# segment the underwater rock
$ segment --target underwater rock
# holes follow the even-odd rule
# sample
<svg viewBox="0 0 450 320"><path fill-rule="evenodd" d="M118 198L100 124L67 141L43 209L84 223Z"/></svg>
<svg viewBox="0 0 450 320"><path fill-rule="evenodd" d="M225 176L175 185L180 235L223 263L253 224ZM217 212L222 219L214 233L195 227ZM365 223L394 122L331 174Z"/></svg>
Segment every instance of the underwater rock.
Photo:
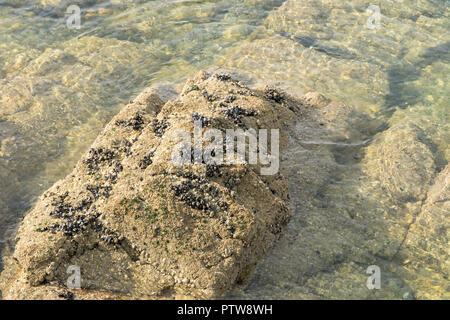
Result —
<svg viewBox="0 0 450 320"><path fill-rule="evenodd" d="M449 274L450 270L449 239L450 203L450 165L447 165L437 176L429 190L426 198L420 212L410 227L400 250L397 258L401 263L397 271L400 274L404 277L406 283L414 290L416 298L423 299L450 299Z"/></svg>
<svg viewBox="0 0 450 320"><path fill-rule="evenodd" d="M311 91L326 93L331 98L370 113L379 111L383 105L412 104L418 89L409 87L417 80L419 73L429 65L440 60L448 59L448 6L443 2L414 1L414 4L406 0L393 7L391 0L382 0L376 4L380 11L380 26L376 28L367 27L374 12L368 9L375 5L365 0L357 0L349 3L338 0L323 1L317 0L287 0L279 7L270 12L261 27L256 28L247 41L235 47L223 60L223 66L242 69L251 75L252 70L259 70L257 77L251 80L258 80L265 84L278 84L298 95ZM445 62L438 70L446 69ZM416 87L423 88L423 83ZM445 78L445 72L441 75Z"/></svg>
<svg viewBox="0 0 450 320"><path fill-rule="evenodd" d="M255 85L268 84L277 84L297 95L304 94L311 91L317 91L328 94L334 99L356 106L368 106L372 109L383 104L384 96L389 92L387 76L379 66L363 61L348 59L340 59L306 47L301 44L279 35L274 35L267 38L255 40L249 43L245 43L239 46L224 58L223 67L240 69L244 75L253 81ZM257 78L251 76L255 69L259 70ZM367 95L366 92L377 92L377 95ZM347 86L342 86L342 82L346 82Z"/></svg>
<svg viewBox="0 0 450 320"><path fill-rule="evenodd" d="M390 126L393 127L400 123L404 123L406 119L417 127L423 132L422 136L422 140L433 153L435 158L436 166L437 171L441 171L450 160L450 149L447 144L450 140L450 113L446 102L444 102L445 97L442 97L442 103L438 103L432 107L421 105L417 105L406 108L398 109L395 112L389 120Z"/></svg>
<svg viewBox="0 0 450 320"><path fill-rule="evenodd" d="M408 60L417 55L419 48L432 47L443 42L439 32L449 33L444 30L447 24L446 17L449 8L442 2L435 3L424 1L417 1L413 4L407 0L398 2L398 6L392 6L391 0L381 0L376 5L380 11L379 26L377 21L369 18L374 15L376 9L369 9L374 4L364 0L358 0L347 3L337 0L324 1L312 0L301 1L295 0L287 0L278 9L271 12L264 23L266 29L299 43L315 51L324 53L337 58L358 60L384 67L389 67L394 58L404 57Z"/></svg>
<svg viewBox="0 0 450 320"><path fill-rule="evenodd" d="M411 202L425 199L426 195L426 191L436 172L436 168L433 155L426 143L426 137L421 128L410 122L399 123L382 134L376 137L374 142L367 149L367 158L370 159L368 163L366 172L369 176L373 176L375 181L379 181L383 190L389 191L389 194L393 197L400 200Z"/></svg>
<svg viewBox="0 0 450 320"><path fill-rule="evenodd" d="M439 141L437 134L431 136L420 127L410 121L397 122L390 127L342 104L336 103L317 93L309 93L301 98L304 102L313 104L316 111L300 121L294 128L301 138L299 146L289 145L282 156L281 168L287 178L293 210L293 215L284 235L258 265L249 283L231 292L230 297L240 299L265 299L269 298L287 299L350 299L402 299L405 295L413 298L444 299L448 274L448 254L446 250L448 221L445 217L445 209L440 208L440 214L432 225L439 230L439 235L424 230L412 240L411 249L405 249L405 244L415 220L420 215L431 184L439 171L436 162L441 154L432 141ZM366 286L366 268L371 265L378 265L382 271L382 290L369 291ZM427 256L412 252L419 243L432 247L434 251ZM404 261L419 268L402 268ZM425 281L427 273L435 284L431 286ZM441 184L435 190L446 189ZM448 172L439 174L448 177Z"/></svg>

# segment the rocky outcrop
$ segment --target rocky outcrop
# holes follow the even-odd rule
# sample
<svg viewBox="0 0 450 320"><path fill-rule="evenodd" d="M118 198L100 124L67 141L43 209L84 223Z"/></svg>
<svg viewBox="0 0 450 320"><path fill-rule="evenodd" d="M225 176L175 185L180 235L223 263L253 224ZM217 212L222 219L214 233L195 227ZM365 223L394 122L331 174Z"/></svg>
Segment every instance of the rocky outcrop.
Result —
<svg viewBox="0 0 450 320"><path fill-rule="evenodd" d="M77 297L93 298L93 294L108 297L97 292L107 292L122 296L161 298L179 296L210 298L219 296L236 283L244 280L257 262L280 235L289 218L288 190L285 178L279 173L273 176L260 176L261 165L242 164L218 166L206 164L186 165L180 166L172 163L171 155L178 142L173 140L173 133L181 129L192 133L195 119L202 121L204 126L221 129L244 128L281 128L291 119L298 117L302 103L280 93L274 89L251 90L241 83L221 74L209 75L202 73L195 79L187 83L179 99L164 103L153 89L146 90L112 120L78 163L72 173L45 192L25 218L18 231L15 252L3 275L2 296L7 299L40 298L59 298L68 277L66 272L69 264L81 267L82 287L87 293L79 292ZM281 148L286 146L287 137L282 133Z"/></svg>
<svg viewBox="0 0 450 320"><path fill-rule="evenodd" d="M156 141L164 143L174 124L189 120L170 116L175 109L191 108L200 101L218 107L194 116L201 120L206 115L227 121L219 110L228 110L207 90L205 96L197 83L190 82L181 98L164 106L173 95L149 90L141 96L146 102L130 104L116 117L73 173L46 193L22 224L17 249L2 276L3 295L8 298L48 298L69 297L64 288L68 263L83 265L83 290L75 292L75 298L171 297L180 296L209 297L243 280L245 291L232 293L241 298L391 298L444 298L448 296L448 194L447 190L450 131L445 79L448 56L448 9L443 2L414 2L403 0L401 6L392 6L391 1L380 0L382 29L366 29L370 1L271 0L196 4L167 3L163 13L158 6L136 6L130 1L70 1L82 8L83 23L96 23L106 14L111 24L83 36L60 42L52 31L56 21L63 23L67 0L30 0L25 7L17 0L0 0L1 11L7 17L0 52L0 246L7 241L22 209L38 195L71 170L73 165L123 103L154 80L179 81L225 51L223 65L240 68L240 75L258 85L276 83L298 96L315 89L388 122L376 121L350 107L313 92L297 100L271 90L251 90L256 96L228 95L214 87L234 107L234 96L248 109L230 109L228 115L252 114L254 98L261 97L289 107L277 109L282 124L286 118L281 166L285 179L278 185L266 177L262 184L277 192L288 185L292 217L284 235L262 259L247 284L248 270L230 249L223 254L231 278L223 282L218 274L207 275L198 284L193 274L172 266L198 266L185 258L191 240L203 250L233 248L236 239L224 237L222 230L212 246L197 234L186 243L186 233L199 228L217 228L209 219L216 219L227 210L219 208L217 217L205 217L202 209L197 220L168 221L171 232L160 226L162 207L183 213L197 210L176 198L172 207L143 185L155 186L158 177L185 180L162 160L168 159ZM370 291L365 287L367 265L378 264L382 271L382 290ZM247 210L251 207L237 186L229 190L223 177L212 177L218 188ZM139 212L148 205L135 196L141 194L158 208L157 216L152 205L147 221ZM261 18L261 7L271 11L262 26L253 24ZM249 192L248 197L270 208L266 200ZM243 174L239 166L232 168L231 181ZM262 116L242 116L247 125ZM124 16L133 15L133 23L122 25ZM80 217L66 222L65 211ZM235 216L222 228L233 230ZM182 189L164 190L173 198ZM204 260L222 263L213 253ZM121 205L117 195L124 193L126 198ZM36 37L26 26L35 25ZM202 177L203 168L192 173ZM154 117L156 136L151 135ZM285 196L274 195L284 204ZM269 247L273 240L260 241ZM98 256L103 263L91 263ZM166 247L160 239L170 240ZM204 183L195 184L204 191ZM254 262L262 256L258 250ZM48 31L50 38L40 36Z"/></svg>
<svg viewBox="0 0 450 320"><path fill-rule="evenodd" d="M156 83L168 82L182 87L188 75L195 74L199 69L213 64L216 51L230 46L238 39L243 39L254 29L253 22L261 20L261 15L280 4L282 0L246 1L237 3L226 0L202 3L159 1L150 7L140 1L118 0L32 0L28 1L0 0L0 19L5 23L0 26L2 37L0 44L0 186L7 185L0 194L0 201L6 205L0 208L0 219L9 223L0 223L0 252L3 242L9 242L9 235L18 223L20 218L41 193L69 173L77 161L111 119L129 101L147 87ZM69 15L66 11L69 5L78 5L81 10L81 30L71 30L65 27ZM251 26L234 24L244 20L253 21ZM123 15L131 18L123 20Z"/></svg>
<svg viewBox="0 0 450 320"><path fill-rule="evenodd" d="M448 166L442 170L440 163L444 163L441 137L435 132L430 136L428 127L409 121L386 124L341 103L337 103L318 93L309 93L297 99L273 87L251 89L237 79L242 77L231 70L211 69L188 81L179 97L174 98L173 94L161 95L153 87L146 90L120 112L107 126L71 174L44 193L22 223L17 235L17 246L0 278L3 297L9 299L75 298L80 299L153 298L212 298L222 296L232 288L231 296L249 298L390 298L444 298L448 276L448 255L445 249L448 242L446 217ZM177 144L172 135L178 130L193 132L194 121L200 121L205 128L281 128L281 173L274 176L260 175L261 165L237 165L211 166L204 163L179 166L171 162L171 152ZM373 264L380 266L382 273L382 289L372 293L366 286L366 267ZM82 289L67 291L65 284L69 264L81 266ZM294 214L286 228L291 209Z"/></svg>

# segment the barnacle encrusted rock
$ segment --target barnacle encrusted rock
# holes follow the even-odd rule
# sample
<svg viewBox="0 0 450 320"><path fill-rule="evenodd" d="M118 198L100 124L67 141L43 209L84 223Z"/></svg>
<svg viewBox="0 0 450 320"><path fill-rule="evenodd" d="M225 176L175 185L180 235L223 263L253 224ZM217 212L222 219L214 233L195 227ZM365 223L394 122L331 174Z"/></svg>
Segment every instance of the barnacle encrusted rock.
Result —
<svg viewBox="0 0 450 320"><path fill-rule="evenodd" d="M2 292L5 299L54 299L74 296L66 293L67 268L72 265L80 266L82 290L75 291L75 298L114 298L121 297L164 298L179 297L212 298L219 296L235 284L244 280L257 262L279 237L290 216L289 199L286 180L281 173L265 176L260 174L261 164L212 165L203 163L178 165L172 162L172 152L178 143L173 135L178 130L194 132L194 121L201 121L206 128L226 129L249 128L280 129L289 121L298 117L301 103L272 89L252 90L225 74L207 74L203 72L188 82L178 99L164 103L153 89L146 90L114 117L69 175L45 192L25 218L18 231L15 251L2 275ZM287 139L281 130L280 147L285 148Z"/></svg>

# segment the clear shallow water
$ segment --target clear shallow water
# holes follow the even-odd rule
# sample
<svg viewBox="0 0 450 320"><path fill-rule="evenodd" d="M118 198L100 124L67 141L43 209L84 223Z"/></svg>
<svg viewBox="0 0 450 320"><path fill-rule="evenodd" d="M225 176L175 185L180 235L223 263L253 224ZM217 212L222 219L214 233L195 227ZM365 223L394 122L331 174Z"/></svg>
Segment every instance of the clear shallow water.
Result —
<svg viewBox="0 0 450 320"><path fill-rule="evenodd" d="M149 85L164 82L180 85L197 71L214 65L237 68L254 84L274 83L297 95L316 89L330 97L349 104L393 126L406 120L417 122L437 148L436 162L439 169L449 160L449 71L450 26L448 1L379 1L382 15L380 31L367 29L366 24L369 15L365 10L373 3L364 0L352 1L349 5L342 1L283 1L271 0L177 1L72 1L82 8L82 29L70 31L65 24L67 1L28 1L0 0L0 240L3 244L10 238L20 218L40 194L58 179L65 176L111 117L127 102ZM312 293L291 288L305 285L298 277L306 272L295 267L297 257L279 257L292 248L282 243L279 247L280 254L271 254L262 263L249 287L243 292L235 293L239 297L306 297ZM341 161L340 174L321 195L343 210L348 210L349 199L344 197L355 191L347 187L359 179L350 163ZM310 287L327 287L326 275L310 280ZM297 237L299 221L295 220L287 234ZM343 274L356 273L357 266L343 265ZM316 290L314 296L333 297L331 292ZM384 297L396 297L396 283ZM279 268L276 259L284 261L285 268ZM368 298L364 293L346 296Z"/></svg>

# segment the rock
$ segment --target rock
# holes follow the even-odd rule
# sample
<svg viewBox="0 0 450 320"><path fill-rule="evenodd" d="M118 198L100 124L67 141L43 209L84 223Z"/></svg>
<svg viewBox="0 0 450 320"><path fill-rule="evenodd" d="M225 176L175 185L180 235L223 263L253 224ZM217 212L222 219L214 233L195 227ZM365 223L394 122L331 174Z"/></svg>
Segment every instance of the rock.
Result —
<svg viewBox="0 0 450 320"><path fill-rule="evenodd" d="M448 236L445 232L448 224L442 215L446 210L437 210L433 230L441 230L438 237L429 229L421 231L412 242L410 250L404 247L417 217L421 216L430 186L440 169L437 162L441 162L445 144L441 132L444 128L433 128L433 122L423 126L414 121L399 121L400 115L410 111L400 111L389 127L342 104L334 102L320 94L309 93L302 97L304 103L312 105L315 111L300 120L295 127L301 139L298 146L290 145L283 156L282 169L288 180L293 209L293 216L286 230L285 236L278 241L270 253L261 260L248 284L233 291L230 297L241 299L265 299L269 298L292 299L356 298L361 299L402 299L405 292L414 292L414 298L445 299L448 255L443 248L447 247ZM382 274L382 290L373 292L366 288L366 267L376 264L380 267ZM425 257L425 252L414 249L421 244L432 247L433 251ZM426 279L426 274L430 277L432 286ZM443 190L442 183L435 190ZM305 119L315 119L312 124ZM449 174L442 172L442 177Z"/></svg>
<svg viewBox="0 0 450 320"><path fill-rule="evenodd" d="M398 272L404 277L405 281L414 291L417 298L422 299L449 299L449 283L450 259L448 250L449 244L450 195L450 165L447 165L439 174L435 179L427 194L426 198L420 212L410 226L408 232L400 249L398 255L398 259L408 258L411 262L398 267Z"/></svg>
<svg viewBox="0 0 450 320"><path fill-rule="evenodd" d="M223 69L215 69L212 73L202 72L187 82L180 97L165 104L152 89L146 90L114 118L77 166L73 173L46 192L26 218L18 234L19 241L14 254L18 261L11 260L7 270L19 269L28 270L28 285L23 279L8 286L8 276L3 277L5 297L18 298L23 290L36 292L53 280L64 286L67 265L80 265L83 270L83 289L118 292L136 297L150 296L156 298L176 296L216 297L233 287L234 283L245 281L256 263L280 235L288 218L289 206L285 176L288 177L290 198L296 211L301 210L274 253L277 263L270 258L271 266L287 271L294 266L282 256L288 252L295 252L296 269L309 274L311 261L318 271L345 258L347 250L344 239L338 240L342 231L342 218L333 218L334 212L313 200L339 171L339 161L350 161L338 155L362 146L361 142L381 130L382 124L346 105L334 102L318 93L309 93L298 100L272 86L251 90L240 81L236 81ZM261 128L278 127L282 128L281 175L261 177L254 168L243 165L205 169L203 165L181 171L168 162L173 144L169 138L171 133L180 128L191 130L194 119L210 126L239 126ZM354 229L349 219L344 233L355 245L361 241L359 228ZM309 227L302 230L302 237L298 236L298 227L305 224L305 214L310 210L321 210L324 219L310 215ZM54 215L64 215L67 210L83 218L69 220L61 227ZM53 232L49 254L46 235L49 231ZM303 244L292 249L292 236ZM214 190L214 199L205 194L205 189ZM52 270L43 266L55 262ZM56 285L52 297L59 296ZM264 261L258 269L268 265ZM264 273L274 276L277 272Z"/></svg>
<svg viewBox="0 0 450 320"><path fill-rule="evenodd" d="M363 61L336 58L320 51L316 51L290 39L277 34L267 38L255 40L249 43L244 43L225 57L223 63L225 67L239 69L257 85L268 84L278 84L290 92L299 95L314 91L330 94L332 98L350 105L358 106L362 110L372 110L376 106L382 105L385 95L388 91L388 85L387 76L379 66ZM258 77L252 78L253 71L258 68ZM345 87L341 87L342 80L349 84ZM365 93L373 91L378 93L370 96Z"/></svg>
<svg viewBox="0 0 450 320"><path fill-rule="evenodd" d="M236 283L247 277L255 264L280 236L289 218L287 184L282 175L260 176L259 165L240 165L220 166L209 172L205 164L177 166L171 162L171 153L176 144L173 140L173 133L180 128L192 132L193 125L192 114L197 113L211 120L211 126L219 128L255 127L258 119L262 128L281 128L294 117L303 103L287 96L281 104L266 98L264 90L251 90L233 79L202 73L194 81L188 81L183 94L178 99L164 103L154 90L146 90L114 117L76 166L73 172L45 192L25 218L18 231L16 248L2 277L2 295L5 299L66 297L61 289L66 283L68 266L77 264L81 269L82 288L91 296L96 292L114 292L120 296L147 297L160 298L174 295L201 298L219 297ZM227 107L219 105L232 91L236 98L233 103L243 110L255 110L237 117L237 122L226 114ZM166 125L157 130L153 124L164 120ZM145 166L139 165L150 151L151 155ZM282 132L281 147L286 146L286 137ZM232 189L235 193L234 197L229 196ZM195 90L190 91L186 89L195 86Z"/></svg>
<svg viewBox="0 0 450 320"><path fill-rule="evenodd" d="M426 193L427 187L434 177L436 169L433 155L427 144L426 137L420 127L410 122L399 123L378 136L372 144L367 150L367 158L370 159L367 165L367 174L374 176L374 181L381 181L381 188L389 192L394 198L405 201L413 201L424 200Z"/></svg>
<svg viewBox="0 0 450 320"><path fill-rule="evenodd" d="M247 25L237 25L229 27L225 30L224 31L223 36L225 40L230 41L236 41L240 39L244 38L253 31L253 30L254 29Z"/></svg>
<svg viewBox="0 0 450 320"><path fill-rule="evenodd" d="M440 142L438 134L430 135L414 122L392 122L390 127L348 106L312 92L297 99L272 86L250 89L221 68L202 73L186 83L180 96L169 101L170 89L162 100L154 89L147 89L116 116L107 126L70 175L47 191L27 216L19 231L16 249L1 277L3 296L10 299L28 298L65 298L64 287L68 265L80 265L82 270L82 292L75 294L74 299L155 298L191 297L198 298L221 297L237 283L244 283L245 295L232 290L233 297L274 297L309 298L332 297L400 299L408 292L408 298L443 298L448 260L444 249L447 241L445 218L445 182L448 175L448 166L435 178L439 168L436 162L442 152L433 145ZM170 135L178 129L191 130L195 119L205 126L225 128L229 127L282 128L281 175L260 177L258 167L243 165L208 168L203 164L181 168L170 163L170 151L175 147ZM383 274L382 290L372 293L365 287L366 265L379 264ZM289 207L295 213L288 227ZM431 275L434 284L430 288L426 279ZM286 235L275 243L284 229ZM276 246L263 258L274 242ZM262 258L253 274L254 264Z"/></svg>
<svg viewBox="0 0 450 320"><path fill-rule="evenodd" d="M8 76L4 79L0 79L0 141L0 171L1 183L9 184L0 195L1 200L11 208L21 202L23 209L53 183L71 171L78 158L92 142L104 126L119 109L121 104L130 99L130 92L141 91L145 81L143 74L151 71L154 60L149 51L142 46L125 41L119 41L115 39L102 39L95 36L65 41L61 49L47 49L40 53L36 50L24 50L7 60L5 66ZM161 97L166 100L174 96L173 89L169 89L169 85L160 85ZM136 65L138 61L143 64L143 70L137 71L132 65ZM6 240L3 231L5 225L0 225L0 240ZM14 211L4 212L11 219L15 215ZM106 86L104 80L110 84Z"/></svg>
<svg viewBox="0 0 450 320"><path fill-rule="evenodd" d="M310 0L303 1L287 0L278 9L271 12L264 23L266 28L282 35L320 52L343 59L356 59L383 66L387 65L402 52L407 52L408 56L415 53L414 49L408 52L412 47L420 47L425 42L427 47L434 47L433 39L423 36L428 32L423 26L415 22L413 16L419 13L435 17L434 26L440 29L445 18L442 14L446 9L445 4L434 5L423 1L417 2L413 5L406 0L399 6L392 6L390 0L382 0L377 3L381 14L381 26L377 31L366 27L371 13L367 11L371 3L364 0L358 0L348 3L337 0L324 1Z"/></svg>
<svg viewBox="0 0 450 320"><path fill-rule="evenodd" d="M450 141L450 114L444 97L441 97L442 103L427 107L423 105L417 105L402 109L397 109L390 119L389 121L391 127L396 126L400 123L404 123L406 118L423 132L422 136L423 140L433 153L435 157L436 169L440 172L450 160L450 148L448 148L448 141Z"/></svg>
<svg viewBox="0 0 450 320"><path fill-rule="evenodd" d="M374 4L364 0L356 0L349 3L338 0L321 1L315 0L287 0L269 13L262 26L255 29L247 41L238 46L223 58L223 66L241 69L251 75L254 70L258 70L257 76L251 80L269 84L276 83L299 96L310 91L318 91L326 94L333 99L355 107L370 114L381 110L383 106L412 105L421 99L420 94L426 86L437 93L437 97L445 100L445 95L436 90L436 84L423 83L423 78L418 76L428 65L437 64L435 70L439 73L448 68L448 43L443 35L448 35L447 15L448 9L444 2L433 3L425 1L401 1L401 5L393 6L390 0L379 1L376 5L380 8L381 20L381 29L368 29L367 24L371 14L367 9ZM438 78L445 79L445 71Z"/></svg>

